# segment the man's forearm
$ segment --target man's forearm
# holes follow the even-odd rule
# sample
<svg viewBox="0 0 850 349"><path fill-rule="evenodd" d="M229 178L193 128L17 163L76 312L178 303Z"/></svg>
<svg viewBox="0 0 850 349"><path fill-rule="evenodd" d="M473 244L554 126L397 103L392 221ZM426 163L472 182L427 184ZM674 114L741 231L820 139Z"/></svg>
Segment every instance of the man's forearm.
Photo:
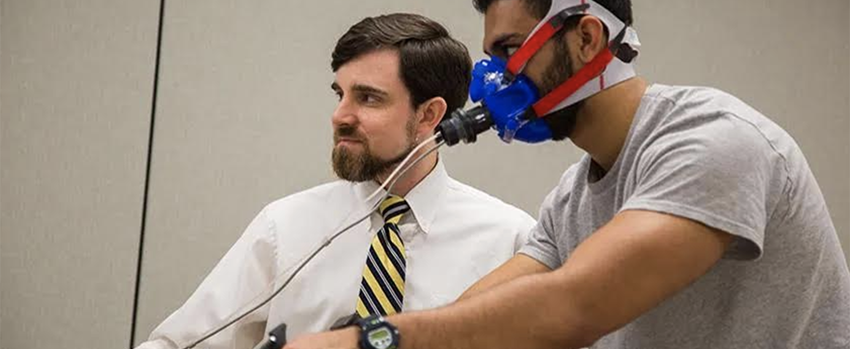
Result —
<svg viewBox="0 0 850 349"><path fill-rule="evenodd" d="M648 211L627 211L617 215L614 220L582 242L562 267L552 272L525 276L449 306L431 311L408 313L390 317L390 322L398 326L401 333L401 349L428 349L436 347L453 349L502 348L576 348L590 345L603 336L627 324L686 287L703 275L718 261L732 240L732 236L687 219ZM287 349L302 348L320 349L335 348L347 349L356 347L356 330L351 330L306 339Z"/></svg>
<svg viewBox="0 0 850 349"><path fill-rule="evenodd" d="M556 280L556 273L545 273L523 277L472 298L459 301L452 306L428 311L409 313L392 317L388 319L399 328L401 335L401 349L428 349L437 347L451 349L488 348L515 348L519 347L560 349L567 348L579 348L591 344L599 336L582 322L580 305L571 302L565 295L569 294L563 283Z"/></svg>
<svg viewBox="0 0 850 349"><path fill-rule="evenodd" d="M459 297L458 301L466 299L479 294L485 292L523 276L551 271L548 266L524 254L517 254L517 255L481 279L468 289Z"/></svg>

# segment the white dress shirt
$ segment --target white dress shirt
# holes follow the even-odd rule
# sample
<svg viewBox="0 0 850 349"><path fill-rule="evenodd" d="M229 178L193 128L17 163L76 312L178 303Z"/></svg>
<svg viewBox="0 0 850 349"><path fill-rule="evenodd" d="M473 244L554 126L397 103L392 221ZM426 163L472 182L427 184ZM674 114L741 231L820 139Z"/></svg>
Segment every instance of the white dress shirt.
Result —
<svg viewBox="0 0 850 349"><path fill-rule="evenodd" d="M202 334L223 323L235 312L253 307L277 288L302 260L331 235L365 215L374 202L367 204L364 200L379 186L373 182L356 183L336 181L283 198L265 207L188 300L153 331L148 342L141 344L138 349L180 348L199 338ZM439 160L434 170L404 197L411 208L399 225L406 252L406 279L403 310L429 309L450 303L476 281L512 257L523 245L535 221L523 211L449 177ZM364 266L373 236L384 225L380 214L374 212L370 217L342 235L312 260L273 301L197 347L210 349L251 348L265 338L265 333L282 322L288 325L287 333L289 340L301 334L326 330L340 317L354 313Z"/></svg>

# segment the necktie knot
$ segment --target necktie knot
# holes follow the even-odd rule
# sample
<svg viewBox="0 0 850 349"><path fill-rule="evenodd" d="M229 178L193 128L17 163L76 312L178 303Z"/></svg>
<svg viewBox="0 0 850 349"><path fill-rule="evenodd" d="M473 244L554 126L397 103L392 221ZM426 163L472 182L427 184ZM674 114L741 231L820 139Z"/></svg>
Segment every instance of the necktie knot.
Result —
<svg viewBox="0 0 850 349"><path fill-rule="evenodd" d="M385 223L398 224L404 214L410 210L410 207L404 199L395 195L391 195L382 202L380 206L380 211Z"/></svg>

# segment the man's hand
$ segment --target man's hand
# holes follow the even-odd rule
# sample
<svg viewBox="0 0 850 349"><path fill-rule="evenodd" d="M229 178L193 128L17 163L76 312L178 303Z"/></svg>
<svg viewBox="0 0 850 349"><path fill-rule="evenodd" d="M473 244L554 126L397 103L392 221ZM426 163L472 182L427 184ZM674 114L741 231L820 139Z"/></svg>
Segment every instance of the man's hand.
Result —
<svg viewBox="0 0 850 349"><path fill-rule="evenodd" d="M283 349L359 349L358 343L359 331L356 327L349 327L340 330L315 334L304 335L291 342L286 344Z"/></svg>

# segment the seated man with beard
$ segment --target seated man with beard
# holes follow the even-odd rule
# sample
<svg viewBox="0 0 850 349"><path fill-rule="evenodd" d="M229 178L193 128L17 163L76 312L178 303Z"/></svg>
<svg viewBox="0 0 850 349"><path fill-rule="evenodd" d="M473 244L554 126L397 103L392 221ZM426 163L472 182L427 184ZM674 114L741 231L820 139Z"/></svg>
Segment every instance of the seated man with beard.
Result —
<svg viewBox="0 0 850 349"><path fill-rule="evenodd" d="M189 344L238 313L255 306L281 284L282 278L328 237L364 215L378 199L367 202L367 198L417 144L429 138L446 112L464 106L471 74L471 60L466 49L439 24L416 14L394 14L364 19L349 29L338 41L332 56L332 67L336 75L332 87L340 99L331 120L334 128L333 170L342 179L277 200L264 208L186 303L163 322L139 348L178 348ZM536 222L526 213L449 177L436 152L428 155L401 178L371 217L344 234L308 264L273 301L199 345L204 348L251 348L263 339L265 332L283 322L288 324L288 336L327 330L337 319L355 313L363 317L374 314L387 315L403 311L437 307L451 302L473 283L513 256L524 243L527 232Z"/></svg>

